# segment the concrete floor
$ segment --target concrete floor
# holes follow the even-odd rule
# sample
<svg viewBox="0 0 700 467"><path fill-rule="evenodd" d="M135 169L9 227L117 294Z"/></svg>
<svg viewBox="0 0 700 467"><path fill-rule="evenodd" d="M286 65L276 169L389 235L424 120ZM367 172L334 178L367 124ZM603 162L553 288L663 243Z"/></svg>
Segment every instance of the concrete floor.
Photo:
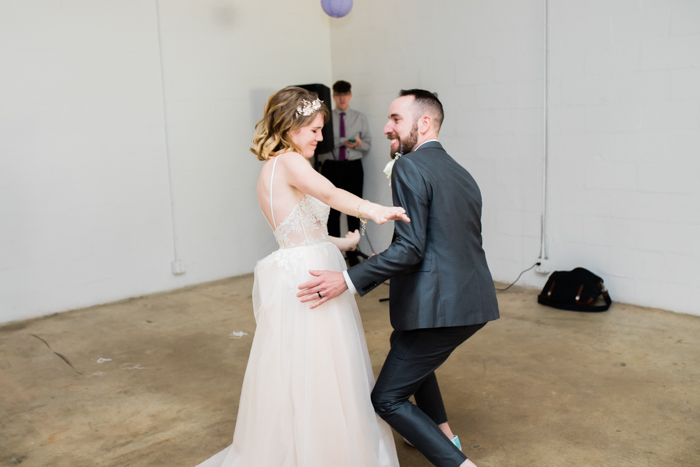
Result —
<svg viewBox="0 0 700 467"><path fill-rule="evenodd" d="M231 443L242 379L255 327L251 302L252 276L243 276L190 288L8 325L0 328L0 466L146 466L191 467ZM572 313L538 306L534 290L514 288L499 295L503 318L490 324L456 351L438 373L454 432L460 435L466 453L479 467L575 466L700 466L700 344L700 318L620 304L603 314ZM375 374L379 369L388 350L388 304L377 301L389 292L383 285L359 301ZM425 458L396 438L401 467L429 466ZM232 330L250 333L239 339L228 338Z"/></svg>

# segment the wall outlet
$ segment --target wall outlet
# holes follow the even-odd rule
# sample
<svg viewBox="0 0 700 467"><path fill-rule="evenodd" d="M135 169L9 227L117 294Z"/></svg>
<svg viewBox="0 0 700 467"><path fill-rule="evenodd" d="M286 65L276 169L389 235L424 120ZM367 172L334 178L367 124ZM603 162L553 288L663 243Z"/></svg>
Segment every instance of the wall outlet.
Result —
<svg viewBox="0 0 700 467"><path fill-rule="evenodd" d="M171 264L171 268L172 274L177 275L184 274L186 271L186 266L184 261L173 261Z"/></svg>
<svg viewBox="0 0 700 467"><path fill-rule="evenodd" d="M550 260L546 258L540 258L536 260L539 264L535 267L535 271L538 273L543 274L548 274L552 272L552 266Z"/></svg>

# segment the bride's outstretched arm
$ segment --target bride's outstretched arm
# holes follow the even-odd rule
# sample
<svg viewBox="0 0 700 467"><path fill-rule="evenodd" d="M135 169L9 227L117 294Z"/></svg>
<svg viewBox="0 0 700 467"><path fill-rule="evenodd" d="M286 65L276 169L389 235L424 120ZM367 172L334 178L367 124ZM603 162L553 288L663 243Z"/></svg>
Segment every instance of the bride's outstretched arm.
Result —
<svg viewBox="0 0 700 467"><path fill-rule="evenodd" d="M379 224L383 224L389 220L399 220L410 222L403 208L399 207L390 207L384 206L364 200L351 193L335 187L330 181L315 171L304 157L296 153L290 153L279 161L286 171L287 182L305 194L309 194L339 211L349 215L372 220Z"/></svg>

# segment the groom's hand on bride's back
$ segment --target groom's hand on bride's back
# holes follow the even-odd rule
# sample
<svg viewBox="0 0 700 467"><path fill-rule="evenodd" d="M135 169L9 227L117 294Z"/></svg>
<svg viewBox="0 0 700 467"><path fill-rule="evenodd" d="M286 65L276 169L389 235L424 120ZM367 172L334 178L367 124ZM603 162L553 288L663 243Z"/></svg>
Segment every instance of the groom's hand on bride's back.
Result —
<svg viewBox="0 0 700 467"><path fill-rule="evenodd" d="M340 295L348 289L344 276L341 272L329 271L317 271L313 270L308 272L315 277L299 286L300 292L296 293L302 303L311 302L310 309L315 308L332 299Z"/></svg>

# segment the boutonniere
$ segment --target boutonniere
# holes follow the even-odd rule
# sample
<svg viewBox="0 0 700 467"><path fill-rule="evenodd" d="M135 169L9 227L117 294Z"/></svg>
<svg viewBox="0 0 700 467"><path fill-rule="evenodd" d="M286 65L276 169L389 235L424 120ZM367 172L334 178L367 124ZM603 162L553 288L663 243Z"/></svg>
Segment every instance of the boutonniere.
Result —
<svg viewBox="0 0 700 467"><path fill-rule="evenodd" d="M395 163L403 154L403 148L401 145L400 150L400 151L395 153L394 157L385 167L383 171L386 175L389 180L389 184L391 187L391 177L393 169L393 167Z"/></svg>

